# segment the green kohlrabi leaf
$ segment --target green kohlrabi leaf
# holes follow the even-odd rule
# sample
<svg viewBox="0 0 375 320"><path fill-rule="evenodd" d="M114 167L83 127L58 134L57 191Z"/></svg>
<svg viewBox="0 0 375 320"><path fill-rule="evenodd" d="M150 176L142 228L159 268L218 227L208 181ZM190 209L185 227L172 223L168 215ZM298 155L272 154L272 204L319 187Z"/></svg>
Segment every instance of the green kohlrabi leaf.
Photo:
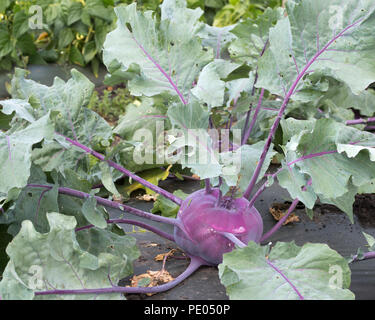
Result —
<svg viewBox="0 0 375 320"><path fill-rule="evenodd" d="M221 162L223 165L223 172L222 177L229 186L238 186L243 193L246 189L257 165L264 146L264 142L259 142L252 145L244 145L234 151L224 152L220 154L221 158ZM271 145L266 157L266 159L263 165L259 176L258 181L263 177L268 168L272 158L276 154L273 150L273 145Z"/></svg>
<svg viewBox="0 0 375 320"><path fill-rule="evenodd" d="M20 232L8 246L6 251L10 259L0 283L0 293L2 298L7 300L40 298L53 299L120 299L124 297L120 294L88 295L58 295L36 296L35 292L60 289L89 289L111 287L111 282L116 283L122 278L131 274L131 265L133 260L139 256L135 246L135 240L127 236L121 237L103 230L87 231L81 232L90 233L89 237L85 237L81 247L75 232L76 222L74 218L56 213L48 213L47 217L50 225L50 232L42 234L37 232L30 221L24 221ZM92 244L99 244L98 248ZM91 238L90 243L86 242Z"/></svg>
<svg viewBox="0 0 375 320"><path fill-rule="evenodd" d="M364 232L362 232L362 233L366 240L368 244L369 248L369 250L373 250L375 247L375 238L372 236Z"/></svg>
<svg viewBox="0 0 375 320"><path fill-rule="evenodd" d="M41 148L33 150L33 161L47 171L58 170L62 172L68 168L79 172L83 177L97 183L100 178L100 170L82 150L71 147L60 134L68 137L96 150L100 151L110 144L112 137L112 130L108 123L95 112L87 108L94 86L84 75L73 69L71 79L66 82L56 77L53 84L49 87L25 78L27 72L17 68L12 81L11 95L16 99L10 100L19 105L17 117L25 118L26 111L31 108L25 109L28 101L33 108L33 116L38 119L51 111L51 118L55 125L56 134L53 139L45 140Z"/></svg>
<svg viewBox="0 0 375 320"><path fill-rule="evenodd" d="M35 121L34 112L33 108L32 107L27 101L19 99L9 99L7 100L2 100L0 103L3 107L1 111L1 112L5 114L10 115L14 112L16 113L17 117L25 120L31 123Z"/></svg>
<svg viewBox="0 0 375 320"><path fill-rule="evenodd" d="M167 114L173 126L177 126L183 129L207 129L209 124L209 112L202 107L197 101L192 101L187 107L181 104L175 105L169 108Z"/></svg>
<svg viewBox="0 0 375 320"><path fill-rule="evenodd" d="M153 213L158 213L160 212L162 216L174 218L176 217L180 207L176 204L170 200L166 198L161 195L159 195L151 211ZM176 190L173 194L181 199L185 200L186 198L189 194L187 194L180 190Z"/></svg>
<svg viewBox="0 0 375 320"><path fill-rule="evenodd" d="M85 200L82 206L82 212L88 222L99 228L104 229L107 227L107 223L104 215L103 212L104 209L102 207L98 207L96 199L92 196L88 197L90 198L85 199Z"/></svg>
<svg viewBox="0 0 375 320"><path fill-rule="evenodd" d="M118 125L113 129L114 133L120 135L123 139L128 140L134 140L134 135L137 131L146 130L156 135L158 126L162 130L167 130L171 127L168 124L168 120L166 114L166 109L164 110L160 107L156 105L153 105L153 99L144 98L140 105L136 104L129 104L126 108L125 116L124 114L120 119Z"/></svg>
<svg viewBox="0 0 375 320"><path fill-rule="evenodd" d="M331 111L324 106L330 107L334 106L338 109L338 113L343 113L347 110L344 109L355 109L360 111L361 115L366 116L373 116L375 112L375 93L373 89L369 89L361 92L358 94L353 94L349 87L343 83L336 81L333 79L329 79L329 89L322 98L321 101L323 111Z"/></svg>
<svg viewBox="0 0 375 320"><path fill-rule="evenodd" d="M217 137L211 137L208 131L209 113L196 101L191 101L187 106L179 104L169 108L167 114L174 128L168 132L167 137L170 144L166 151L166 156L168 163L178 163L182 165L182 168L189 168L202 179L214 177L220 175L221 171L217 149Z"/></svg>
<svg viewBox="0 0 375 320"><path fill-rule="evenodd" d="M27 73L25 70L17 69L12 80L11 94L13 98L27 100L38 112L37 118L44 115L50 110L59 113L54 119L57 132L88 145L100 144L101 141L110 139L112 134L110 126L96 113L86 108L90 100L95 85L88 80L84 75L74 69L71 72L72 77L66 82L56 77L52 86L49 87L25 78Z"/></svg>
<svg viewBox="0 0 375 320"><path fill-rule="evenodd" d="M300 247L293 243L278 242L267 255L267 249L251 241L247 247L233 250L232 252L224 254L223 262L219 266L219 275L229 297L234 300L251 300L274 299L287 300L308 299L313 300L342 299L354 299L354 295L349 289L351 272L346 259L330 248L325 244L318 244L308 243Z"/></svg>
<svg viewBox="0 0 375 320"><path fill-rule="evenodd" d="M114 178L111 171L110 166L105 162L101 162L100 161L99 166L101 170L101 179L104 186L107 190L117 197L121 196L120 195L116 187L114 182Z"/></svg>
<svg viewBox="0 0 375 320"><path fill-rule="evenodd" d="M191 91L198 99L205 103L210 107L215 107L223 105L224 101L225 82L221 80L226 78L229 74L240 66L240 65L225 60L218 59L206 65L199 76L197 83Z"/></svg>
<svg viewBox="0 0 375 320"><path fill-rule="evenodd" d="M369 86L375 79L375 63L373 57L375 42L373 31L375 24L375 6L372 0L359 1L355 0L303 0L299 1L291 0L286 3L288 16L279 19L275 27L270 29L269 38L270 46L260 60L258 69L259 75L257 86L268 90L272 93L284 96L291 88L296 79L306 73L319 72L325 75L330 76L347 84L354 94L358 94ZM304 79L301 80L295 91L302 89L304 85Z"/></svg>
<svg viewBox="0 0 375 320"><path fill-rule="evenodd" d="M217 59L225 58L229 55L228 48L231 42L236 39L236 36L231 32L235 26L235 25L228 26L224 27L216 27L205 24L203 28L199 31L197 35L202 39L203 46L208 47L213 49L214 54Z"/></svg>
<svg viewBox="0 0 375 320"><path fill-rule="evenodd" d="M285 129L284 144L287 137L288 141L283 148L285 153L284 172L279 172L278 177L281 185L289 190L292 197L298 197L311 210L317 195L322 202L334 204L347 213L353 222L352 206L355 194L360 190L365 193L365 186L368 186L368 181L375 178L375 168L374 163L375 159L372 148L375 144L375 139L373 134L349 127L330 119L322 119L314 121L308 121L288 119L282 123L283 132ZM302 188L311 178L311 186L305 192Z"/></svg>
<svg viewBox="0 0 375 320"><path fill-rule="evenodd" d="M64 171L64 177L53 172L55 185L47 182L47 177L39 166L31 165L30 176L27 182L27 186L23 188L12 206L2 214L0 216L0 224L8 224L8 233L14 236L18 233L24 220L28 220L32 222L37 232L45 233L49 231L49 226L47 216L47 212L59 212L63 214L74 216L77 221L78 227L86 226L91 223L96 224L95 220L90 218L93 216L103 215L102 208L98 207L92 215L83 207L85 200L62 194L58 192L58 186L63 187L67 187L87 193L91 193L91 184L86 180L81 179L76 172L68 169Z"/></svg>
<svg viewBox="0 0 375 320"><path fill-rule="evenodd" d="M33 145L45 139L52 139L54 132L54 126L50 119L50 115L49 113L38 120L33 122L23 129L11 133L5 132L6 133L0 132L0 174L1 180L0 189L0 193L8 194L13 189L18 188L23 188L26 184L30 174L31 160L32 149Z"/></svg>
<svg viewBox="0 0 375 320"><path fill-rule="evenodd" d="M226 82L227 96L226 102L226 106L229 108L232 102L233 106L233 113L238 112L247 112L252 101L250 97L251 95L254 83L254 74L252 71L249 75L249 78L245 78L237 79L230 81Z"/></svg>
<svg viewBox="0 0 375 320"><path fill-rule="evenodd" d="M120 119L118 124L113 131L126 141L119 143L124 146L119 145L117 157L119 162L121 163L131 171L138 172L149 169L155 168L166 165L163 155L164 150L166 146L164 137L165 131L171 128L166 112L167 109L163 105L155 104L154 99L145 97L140 104L136 102L131 104L127 105L125 113Z"/></svg>
<svg viewBox="0 0 375 320"><path fill-rule="evenodd" d="M170 10L174 11L172 1L168 1L168 7L163 8L164 13L160 22L149 12L137 12L135 3L127 6L120 6L114 9L118 18L117 28L108 35L104 44L103 59L105 64L111 73L115 71L125 73L131 70L134 76L129 82L129 89L133 95L140 95L153 96L165 92L180 99L183 103L187 102L189 91L202 67L213 59L212 50L204 50L201 43L194 30L202 11L198 8L194 10L186 9L185 18L177 20L171 16ZM181 7L175 13L182 16ZM134 73L135 66L139 67L138 74Z"/></svg>
<svg viewBox="0 0 375 320"><path fill-rule="evenodd" d="M255 20L251 19L246 19L238 23L231 32L239 38L231 43L229 47L230 56L235 62L244 63L251 65L257 64L262 52L267 45L269 29L274 26L279 19L283 16L283 9L279 8L275 9L267 8L263 14L259 16Z"/></svg>

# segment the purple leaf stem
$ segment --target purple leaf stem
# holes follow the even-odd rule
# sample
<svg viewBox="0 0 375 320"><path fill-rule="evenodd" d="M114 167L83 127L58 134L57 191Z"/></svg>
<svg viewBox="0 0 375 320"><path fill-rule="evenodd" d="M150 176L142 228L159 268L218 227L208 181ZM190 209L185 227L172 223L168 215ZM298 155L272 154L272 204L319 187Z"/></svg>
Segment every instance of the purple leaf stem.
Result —
<svg viewBox="0 0 375 320"><path fill-rule="evenodd" d="M157 215L134 208L127 205L112 201L98 196L94 196L98 204L108 207L121 210L140 217L146 218L153 221L170 224L174 225L179 226L180 224L179 220L171 218L161 216ZM58 190L59 193L71 196L78 198L83 199L89 198L91 195L87 193L81 191L68 188L64 187L59 187ZM53 186L38 184L28 184L27 187L34 188L42 188L50 190Z"/></svg>
<svg viewBox="0 0 375 320"><path fill-rule="evenodd" d="M246 247L246 244L244 243L235 236L234 234L226 232L222 232L222 235L226 237L227 239L231 241L240 248L242 248Z"/></svg>
<svg viewBox="0 0 375 320"><path fill-rule="evenodd" d="M135 225L147 230L148 230L162 237L171 241L174 241L174 237L171 235L155 227L154 227L142 222L128 219L110 219L106 221L109 224L126 224ZM95 227L93 224L81 227L75 229L76 232L89 229Z"/></svg>
<svg viewBox="0 0 375 320"><path fill-rule="evenodd" d="M138 293L142 294L151 293L157 293L169 290L177 285L187 278L192 274L200 267L208 263L198 257L192 256L190 263L187 269L174 280L168 283L161 285L153 287L126 287L114 286L106 288L91 289L53 290L42 291L38 291L34 293L36 296L45 295L69 295L92 294L98 294L121 293Z"/></svg>
<svg viewBox="0 0 375 320"><path fill-rule="evenodd" d="M267 180L257 191L251 199L248 206L251 208L254 204L256 200L265 189L266 189L267 185ZM278 174L283 170L285 169L283 168L279 168L278 171L273 174L270 175L273 180L277 175Z"/></svg>
<svg viewBox="0 0 375 320"><path fill-rule="evenodd" d="M264 234L260 240L260 242L262 242L269 238L271 236L279 229L289 216L294 210L299 202L299 200L297 197L292 203L289 208L287 214L284 215L278 222L274 227L265 234ZM303 191L306 191L308 186L310 186L312 183L312 179L311 179L307 182L306 186L303 187Z"/></svg>
<svg viewBox="0 0 375 320"><path fill-rule="evenodd" d="M246 142L249 138L252 130L256 122L257 117L259 112L261 108L263 98L264 94L264 90L262 87L261 91L257 106L254 113L252 120L248 129L247 129L242 141L241 145L245 144Z"/></svg>
<svg viewBox="0 0 375 320"><path fill-rule="evenodd" d="M299 200L297 197L292 203L288 210L287 214L284 215L273 228L263 235L260 241L261 242L263 242L275 233L282 225L293 211L299 202Z"/></svg>
<svg viewBox="0 0 375 320"><path fill-rule="evenodd" d="M143 52L146 56L156 67L163 75L168 81L176 92L183 104L186 105L187 103L184 97L181 92L173 81L171 77L166 73L160 65L145 49L137 40L132 33L132 38Z"/></svg>
<svg viewBox="0 0 375 320"><path fill-rule="evenodd" d="M246 135L248 124L249 122L252 109L252 104L251 104L247 113L247 114L243 130L244 131L244 135ZM258 67L257 65L256 70L253 85L252 89L251 96L254 96L255 94L255 86L257 82L258 78ZM262 57L264 53L267 48L269 41L269 39L267 39L262 50L260 54L260 57ZM243 145L247 140L248 139L244 140L244 136L243 136L241 141L245 141L240 144ZM256 117L256 115L254 115L253 120L255 123ZM255 116L255 120L254 119Z"/></svg>
<svg viewBox="0 0 375 320"><path fill-rule="evenodd" d="M353 257L351 262L358 262L364 260L371 259L375 258L375 251L370 251L372 252L368 252L364 253L362 258L360 259L359 260L358 255L356 255Z"/></svg>
<svg viewBox="0 0 375 320"><path fill-rule="evenodd" d="M284 99L276 119L272 126L259 161L253 175L247 188L243 195L246 199L249 197L255 185L259 175L272 141L277 128L281 120L289 101L295 90L299 82L311 66L318 58L321 55L327 50L329 46L342 36L345 32L359 23L362 19L348 26L337 35L331 39L328 43L309 60L290 88Z"/></svg>
<svg viewBox="0 0 375 320"><path fill-rule="evenodd" d="M59 135L65 138L68 142L90 154L100 160L108 163L108 165L123 173L127 176L132 178L133 180L138 182L144 186L160 194L181 206L182 200L174 195L163 189L155 185L140 177L128 170L116 163L110 160L108 160L101 154L80 143L69 138L61 134L57 133Z"/></svg>
<svg viewBox="0 0 375 320"><path fill-rule="evenodd" d="M205 189L206 193L211 193L212 189L211 191L210 179L208 178L206 179L205 180Z"/></svg>
<svg viewBox="0 0 375 320"><path fill-rule="evenodd" d="M365 124L373 122L375 122L375 117L371 117L373 118L361 119L363 118L359 119L345 121L347 122L344 124L348 125Z"/></svg>
<svg viewBox="0 0 375 320"><path fill-rule="evenodd" d="M287 165L290 166L294 164L295 163L305 160L310 159L315 157L319 157L324 155L337 153L336 149L331 151L325 151L317 153L309 154L301 157L288 163Z"/></svg>

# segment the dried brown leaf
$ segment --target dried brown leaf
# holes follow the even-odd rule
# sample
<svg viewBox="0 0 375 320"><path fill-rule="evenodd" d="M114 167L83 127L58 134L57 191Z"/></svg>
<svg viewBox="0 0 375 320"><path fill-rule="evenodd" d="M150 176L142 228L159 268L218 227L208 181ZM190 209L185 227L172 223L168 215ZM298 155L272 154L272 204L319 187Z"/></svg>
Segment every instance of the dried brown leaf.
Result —
<svg viewBox="0 0 375 320"><path fill-rule="evenodd" d="M156 256L155 256L154 260L157 261L163 261L166 256L167 258L171 256L176 252L177 252L177 249L173 249L168 252L166 253L159 254Z"/></svg>
<svg viewBox="0 0 375 320"><path fill-rule="evenodd" d="M138 284L141 280L146 278L150 280L150 283L145 287L152 287L168 283L169 282L174 280L174 279L167 270L163 269L159 271L155 271L149 270L143 274L133 276L130 287L138 287ZM147 293L148 297L156 293Z"/></svg>
<svg viewBox="0 0 375 320"><path fill-rule="evenodd" d="M136 197L136 199L144 201L156 201L158 196L158 194L151 195L147 194L142 194L144 195L140 195Z"/></svg>
<svg viewBox="0 0 375 320"><path fill-rule="evenodd" d="M278 221L282 218L283 218L285 214L287 214L290 204L278 203L273 203L271 207L270 206L269 211L274 218L274 219ZM284 225L295 222L299 222L300 221L298 216L296 214L292 213L291 213L283 224Z"/></svg>

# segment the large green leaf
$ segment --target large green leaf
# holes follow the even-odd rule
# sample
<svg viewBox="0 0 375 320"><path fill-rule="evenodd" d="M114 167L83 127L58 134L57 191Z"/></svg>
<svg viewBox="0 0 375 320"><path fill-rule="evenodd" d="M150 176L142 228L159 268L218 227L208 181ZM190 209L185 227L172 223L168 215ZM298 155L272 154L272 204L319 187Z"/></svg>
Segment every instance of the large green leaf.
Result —
<svg viewBox="0 0 375 320"><path fill-rule="evenodd" d="M167 115L171 122L173 126L176 126L182 129L207 129L209 124L209 112L204 108L196 101L192 101L187 107L181 104L174 105L168 109Z"/></svg>
<svg viewBox="0 0 375 320"><path fill-rule="evenodd" d="M101 207L97 207L97 203L96 199L92 196L91 196L85 200L82 206L82 212L85 217L90 223L99 228L104 229L106 228L107 224L105 217L103 213L103 208Z"/></svg>
<svg viewBox="0 0 375 320"><path fill-rule="evenodd" d="M12 35L14 38L18 38L24 34L29 31L29 18L27 14L23 11L19 11L14 15L13 22L13 30Z"/></svg>
<svg viewBox="0 0 375 320"><path fill-rule="evenodd" d="M210 107L215 107L223 105L224 101L224 97L225 83L222 79L224 79L233 71L239 67L239 65L225 60L217 59L212 62L206 65L199 76L197 83L191 91L199 100L206 104Z"/></svg>
<svg viewBox="0 0 375 320"><path fill-rule="evenodd" d="M1 111L3 114L11 115L14 111L17 116L17 117L25 120L31 123L35 121L35 111L30 104L30 103L24 100L18 99L10 99L6 100L2 100L0 103L3 107Z"/></svg>
<svg viewBox="0 0 375 320"><path fill-rule="evenodd" d="M0 59L6 56L12 52L13 48L9 32L5 30L0 29Z"/></svg>
<svg viewBox="0 0 375 320"><path fill-rule="evenodd" d="M129 89L133 95L142 95L151 96L166 92L186 102L193 83L201 68L213 58L212 50L203 50L202 45L192 29L200 16L201 12L199 8L194 10L186 9L186 16L182 21L165 14L159 23L151 12L140 13L136 9L136 3L126 6L120 6L115 9L118 19L117 28L108 35L104 44L103 58L104 62L111 73L120 69L124 73L138 65L141 72L129 82Z"/></svg>
<svg viewBox="0 0 375 320"><path fill-rule="evenodd" d="M24 221L20 232L9 245L6 250L10 259L0 283L0 293L3 299L29 299L38 298L33 292L58 289L83 289L109 287L120 279L131 274L131 263L138 255L135 249L135 240L127 236L122 237L103 231L87 231L82 248L77 240L75 232L76 222L74 218L56 213L49 213L47 217L50 225L50 232L42 234L37 232L30 221ZM114 293L102 295L60 295L40 296L46 299L122 299L123 295ZM99 244L98 248L94 248L93 244ZM91 244L87 240L91 238Z"/></svg>
<svg viewBox="0 0 375 320"><path fill-rule="evenodd" d="M25 78L27 72L20 69L16 69L15 75L12 80L12 86L11 91L13 99L12 101L17 102L21 109L27 101L34 107L34 115L37 119L52 110L55 129L58 133L66 136L96 150L100 150L109 145L112 138L112 130L108 123L96 113L90 109L86 108L93 92L94 86L84 75L73 69L71 73L73 77L66 82L58 78L55 78L53 85L49 87ZM98 177L94 178L95 175L99 175L100 169L92 164L83 151L76 148L71 148L68 143L64 142L64 138L55 135L54 140L46 141L41 148L33 151L33 161L40 166L46 171L57 169L61 172L68 168L78 171L84 177L97 181ZM15 116L21 117L20 113ZM23 103L19 100L25 100Z"/></svg>
<svg viewBox="0 0 375 320"><path fill-rule="evenodd" d="M288 119L282 123L282 127L285 131L284 142L285 162L283 162L284 170L277 175L282 186L288 189L292 197L298 197L308 208L312 208L317 196L324 202L334 204L346 212L353 222L352 205L354 201L354 196L360 188L363 193L367 186L371 189L367 182L375 177L374 154L373 149L375 139L373 134L349 127L330 119L322 119L314 121L308 121ZM301 189L311 178L311 186L305 191Z"/></svg>
<svg viewBox="0 0 375 320"><path fill-rule="evenodd" d="M288 243L278 242L268 253L266 247L262 247L251 241L247 247L240 249L236 249L229 253L224 254L223 262L219 266L219 275L222 283L225 287L230 299L237 300L252 300L256 299L263 300L281 300L310 299L318 300L337 299L354 299L354 294L349 290L351 273L347 261L335 251L331 249L325 244L318 244L308 243L300 247L292 242Z"/></svg>
<svg viewBox="0 0 375 320"><path fill-rule="evenodd" d="M215 56L218 59L222 58L226 58L229 54L228 53L228 48L231 43L236 39L236 36L231 32L235 26L235 25L224 27L216 27L205 24L200 30L199 30L197 34L202 40L203 46L212 48Z"/></svg>
<svg viewBox="0 0 375 320"><path fill-rule="evenodd" d="M291 0L286 3L288 16L279 20L275 27L271 28L269 35L270 47L259 61L259 77L257 85L279 95L285 95L297 77L304 69L307 64L313 62L311 66L307 71L312 72L318 72L335 78L347 84L354 94L358 94L375 80L375 63L373 57L375 41L373 34L375 23L375 7L372 0L359 1L355 0L305 0L299 1ZM297 89L303 88L303 78Z"/></svg>
<svg viewBox="0 0 375 320"><path fill-rule="evenodd" d="M5 0L1 2L0 7L0 13L1 13L5 12L5 8L6 10L11 3L11 0Z"/></svg>
<svg viewBox="0 0 375 320"><path fill-rule="evenodd" d="M373 116L375 113L375 94L374 90L370 89L363 91L358 94L353 94L349 87L343 83L336 81L332 79L328 79L330 84L329 89L322 98L322 103L321 101L323 111L327 111L329 117L329 113L332 109L337 108L337 113L339 114L335 117L336 119L342 114L346 111L342 109L355 109L360 111L361 115L366 116Z"/></svg>
<svg viewBox="0 0 375 320"><path fill-rule="evenodd" d="M102 140L108 140L111 135L111 128L105 121L94 112L86 108L90 100L95 85L89 81L89 79L75 69L70 70L72 77L66 82L56 77L52 86L45 86L34 81L26 79L26 71L17 68L12 81L11 93L13 98L27 100L37 109L39 117L43 115L50 110L56 111L60 114L54 119L56 123L56 131L73 139L76 139L83 143L98 143Z"/></svg>
<svg viewBox="0 0 375 320"><path fill-rule="evenodd" d="M222 177L229 186L238 186L241 192L245 191L253 174L264 147L264 142L262 141L252 145L244 145L234 151L225 152L220 154L221 162L223 165L223 172ZM273 146L272 144L267 154L259 176L258 181L263 177L268 168L275 153L273 150Z"/></svg>
<svg viewBox="0 0 375 320"><path fill-rule="evenodd" d="M246 63L250 65L256 64L260 57L262 52L267 44L269 31L283 15L284 10L280 8L276 9L267 8L263 14L259 16L255 20L251 19L246 19L238 23L231 32L239 38L231 43L229 47L230 57L236 62Z"/></svg>
<svg viewBox="0 0 375 320"><path fill-rule="evenodd" d="M32 149L33 145L45 139L52 139L54 132L54 127L50 119L50 114L48 114L20 130L11 133L7 133L0 132L0 177L1 175L0 193L8 194L13 189L23 188L26 184L30 174Z"/></svg>
<svg viewBox="0 0 375 320"><path fill-rule="evenodd" d="M344 83L336 80L330 77L323 76L318 73L315 73L304 80L304 87L294 94L293 99L288 105L286 112L287 115L298 118L323 118L321 117L331 118L341 122L354 119L355 115L354 110L358 110L361 115L370 117L374 115L375 111L375 93L373 89L364 90L358 94L354 94L348 86Z"/></svg>
<svg viewBox="0 0 375 320"><path fill-rule="evenodd" d="M74 216L77 221L79 227L87 225L90 223L96 223L94 219L90 219L90 213L83 209L84 200L61 194L58 193L58 186L72 188L87 193L91 193L91 184L87 181L80 178L77 173L69 169L65 170L64 175L58 175L53 171L55 184L48 183L46 174L41 169L33 164L30 172L30 176L27 182L28 185L43 185L51 188L32 187L28 187L23 188L14 203L5 213L0 215L0 223L8 225L8 233L14 236L18 233L24 220L28 220L32 222L36 231L43 233L50 231L47 216L47 212L59 212L63 214ZM100 214L94 212L94 218ZM99 213L103 208L97 208ZM88 215L88 219L84 216Z"/></svg>
<svg viewBox="0 0 375 320"><path fill-rule="evenodd" d="M156 134L158 124L163 130L168 130L170 126L167 124L166 110L154 104L152 99L144 98L140 105L134 104L130 104L126 107L126 111L124 115L120 119L118 125L114 128L113 132L119 135L126 140L134 140L134 134L139 130L145 129L149 131L154 134Z"/></svg>
<svg viewBox="0 0 375 320"><path fill-rule="evenodd" d="M140 104L136 101L127 105L125 113L120 119L118 124L113 131L124 139L114 153L120 163L133 172L137 172L162 166L166 164L164 156L164 151L166 145L164 133L171 128L166 112L167 108L163 104L155 103L153 98L144 97Z"/></svg>
<svg viewBox="0 0 375 320"><path fill-rule="evenodd" d="M182 168L190 168L196 174L203 179L207 178L216 177L221 174L221 165L219 161L217 139L212 138L208 132L209 112L204 109L197 101L191 101L187 106L179 104L169 108L167 114L175 130L169 130L167 138L170 144L166 151L166 156L169 163L178 163L182 165Z"/></svg>
<svg viewBox="0 0 375 320"><path fill-rule="evenodd" d="M233 112L246 112L249 110L250 102L252 99L248 96L250 96L254 81L253 73L251 73L249 78L243 78L230 81L226 82L227 95L227 99L226 106L229 108L233 102Z"/></svg>

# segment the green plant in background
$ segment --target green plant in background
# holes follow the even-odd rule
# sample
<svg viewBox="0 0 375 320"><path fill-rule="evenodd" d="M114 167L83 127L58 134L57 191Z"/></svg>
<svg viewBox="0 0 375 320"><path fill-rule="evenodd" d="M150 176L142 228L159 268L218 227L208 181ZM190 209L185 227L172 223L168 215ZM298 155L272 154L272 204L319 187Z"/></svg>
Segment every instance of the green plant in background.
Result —
<svg viewBox="0 0 375 320"><path fill-rule="evenodd" d="M93 73L97 76L101 59L102 46L107 33L114 28L116 19L113 10L114 6L123 3L130 3L134 0L36 0L26 1L2 0L0 4L0 70L10 70L13 65L24 67L28 64L64 63L75 64L83 67L91 66ZM42 9L43 23L41 29L29 29L29 19L36 13L29 9L34 5L38 5ZM137 1L143 9L155 9L159 4L159 0Z"/></svg>
<svg viewBox="0 0 375 320"><path fill-rule="evenodd" d="M98 113L103 117L110 123L113 124L117 122L120 116L125 113L126 107L128 104L135 101L135 99L130 93L128 89L120 87L113 89L112 87L108 87L101 92L94 91L89 103L88 108Z"/></svg>
<svg viewBox="0 0 375 320"><path fill-rule="evenodd" d="M24 1L2 0L0 3L0 70L9 70L13 64L24 66L28 63L30 59L36 55L37 51L34 38L29 32L28 19L29 17L27 13L30 6L36 3L33 1Z"/></svg>
<svg viewBox="0 0 375 320"><path fill-rule="evenodd" d="M158 7L163 0L33 0L0 0L0 70L10 70L14 65L25 67L29 64L63 63L74 64L83 67L89 66L97 77L102 58L102 47L107 33L114 29L116 19L113 9L116 5L136 2L139 9L159 11ZM202 18L207 24L221 27L236 23L239 19L248 17L255 18L268 6L273 7L281 5L281 0L188 0L188 8L195 8L199 7L205 11ZM29 8L34 5L38 5L42 10L43 21L42 28L33 30L29 28L29 19L34 16L35 12Z"/></svg>
<svg viewBox="0 0 375 320"><path fill-rule="evenodd" d="M267 7L275 8L282 5L282 0L228 0L230 1L225 1L226 3L216 14L213 21L213 25L217 27L222 27L226 26L231 25L237 22L242 18L249 18L254 19L264 12Z"/></svg>

